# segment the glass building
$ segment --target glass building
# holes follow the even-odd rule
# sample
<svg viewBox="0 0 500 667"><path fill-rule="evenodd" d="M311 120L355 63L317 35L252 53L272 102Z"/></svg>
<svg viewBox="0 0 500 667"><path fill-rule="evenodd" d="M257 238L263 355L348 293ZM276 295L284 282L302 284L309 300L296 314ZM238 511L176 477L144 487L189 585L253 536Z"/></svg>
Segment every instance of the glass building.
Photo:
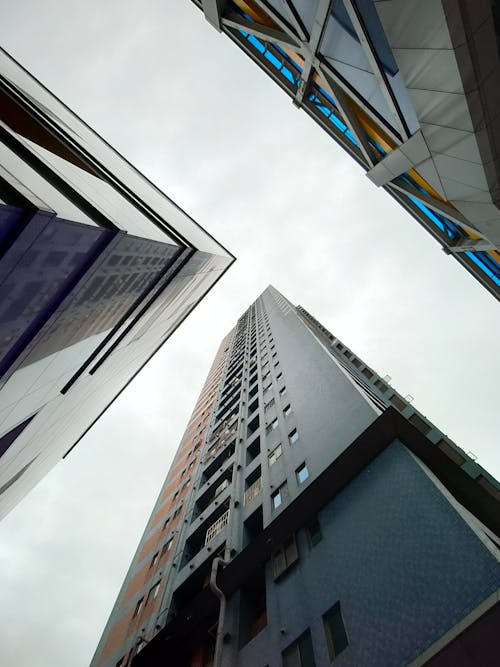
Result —
<svg viewBox="0 0 500 667"><path fill-rule="evenodd" d="M499 176L500 132L500 63L498 37L499 9L494 1L392 0L192 0L208 21L236 44L288 94L296 106L301 108L353 157L375 185L383 188L442 245L444 250L468 269L496 298L500 297L500 188Z"/></svg>
<svg viewBox="0 0 500 667"><path fill-rule="evenodd" d="M388 383L303 308L294 306L271 286L247 310L221 344L96 651L91 667L272 667L322 667L335 661L344 666L397 667L409 665L492 667L498 663L500 608L500 485Z"/></svg>
<svg viewBox="0 0 500 667"><path fill-rule="evenodd" d="M6 53L0 50L0 146L1 150L0 169L0 517L6 513L57 461L69 451L228 268L235 258Z"/></svg>

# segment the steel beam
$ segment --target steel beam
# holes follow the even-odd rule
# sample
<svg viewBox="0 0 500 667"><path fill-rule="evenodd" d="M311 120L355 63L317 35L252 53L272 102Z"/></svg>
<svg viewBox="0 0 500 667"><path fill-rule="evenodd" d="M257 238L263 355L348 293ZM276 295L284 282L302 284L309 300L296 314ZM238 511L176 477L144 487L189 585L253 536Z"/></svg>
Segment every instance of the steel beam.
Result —
<svg viewBox="0 0 500 667"><path fill-rule="evenodd" d="M389 107L393 114L399 130L404 141L410 138L411 134L397 103L395 96L384 71L380 64L370 37L360 17L356 4L351 0L343 0L345 8L354 27L369 63L378 82L385 99Z"/></svg>
<svg viewBox="0 0 500 667"><path fill-rule="evenodd" d="M373 167L376 161L374 150L370 145L366 133L360 124L348 101L348 97L342 89L321 66L318 71L324 81L328 91L334 100L342 116L343 120L353 134L366 161L369 167Z"/></svg>
<svg viewBox="0 0 500 667"><path fill-rule="evenodd" d="M298 13L291 0L282 0L282 4L284 5L286 9L291 22L297 31L297 33L302 42L307 42L309 38L307 31Z"/></svg>
<svg viewBox="0 0 500 667"><path fill-rule="evenodd" d="M207 21L221 33L221 17L224 12L226 0L202 0L202 7L204 15Z"/></svg>
<svg viewBox="0 0 500 667"><path fill-rule="evenodd" d="M300 50L302 45L298 39L281 31L246 19L240 15L234 12L229 12L220 19L223 26L240 30L253 35L267 42L277 44L285 48L290 48L296 50Z"/></svg>
<svg viewBox="0 0 500 667"><path fill-rule="evenodd" d="M318 6L311 33L309 40L306 46L305 57L301 79L301 83L297 91L294 102L297 106L301 105L310 83L314 69L314 64L319 48L326 24L330 14L333 0L319 0Z"/></svg>
<svg viewBox="0 0 500 667"><path fill-rule="evenodd" d="M386 187L396 190L410 196L436 211L452 221L462 226L470 228L470 224L464 216L456 209L451 206L447 203L435 198L428 193L422 191L397 177L388 183ZM471 231L478 232L475 229Z"/></svg>
<svg viewBox="0 0 500 667"><path fill-rule="evenodd" d="M469 251L485 251L496 250L496 246L484 238L476 239L468 238L470 239L461 239L446 248L447 253L453 254L466 252Z"/></svg>

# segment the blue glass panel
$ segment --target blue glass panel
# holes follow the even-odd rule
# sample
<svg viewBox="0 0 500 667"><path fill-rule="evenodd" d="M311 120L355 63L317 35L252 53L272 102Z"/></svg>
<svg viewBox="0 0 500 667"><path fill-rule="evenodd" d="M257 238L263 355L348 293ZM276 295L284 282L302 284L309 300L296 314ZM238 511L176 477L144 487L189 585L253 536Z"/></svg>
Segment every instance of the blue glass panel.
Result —
<svg viewBox="0 0 500 667"><path fill-rule="evenodd" d="M282 74L293 84L296 84L296 81L292 73L287 67L283 66L281 69Z"/></svg>
<svg viewBox="0 0 500 667"><path fill-rule="evenodd" d="M465 252L464 254L470 259L485 273L489 276L496 285L500 286L500 265L497 265L498 268L496 273L488 266L486 264L482 256L483 253L473 252Z"/></svg>
<svg viewBox="0 0 500 667"><path fill-rule="evenodd" d="M266 49L265 53L265 57L279 70L281 69L282 65L282 64L270 51Z"/></svg>
<svg viewBox="0 0 500 667"><path fill-rule="evenodd" d="M302 67L297 63L278 45L273 45L273 49L274 48L278 51L285 61L286 61L290 64L293 69L300 73L302 72Z"/></svg>
<svg viewBox="0 0 500 667"><path fill-rule="evenodd" d="M260 53L264 54L266 50L266 49L260 40L259 40L253 35L248 35L247 39Z"/></svg>

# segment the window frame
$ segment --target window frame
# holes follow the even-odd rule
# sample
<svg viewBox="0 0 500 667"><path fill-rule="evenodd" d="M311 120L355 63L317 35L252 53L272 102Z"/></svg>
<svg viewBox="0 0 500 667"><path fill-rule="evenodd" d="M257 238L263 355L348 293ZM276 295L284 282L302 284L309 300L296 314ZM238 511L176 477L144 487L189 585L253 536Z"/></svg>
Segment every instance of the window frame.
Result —
<svg viewBox="0 0 500 667"><path fill-rule="evenodd" d="M327 647L330 660L331 661L335 660L349 645L349 641L345 624L341 609L340 601L337 601L332 607L322 614L323 627L326 639ZM338 631L339 627L335 628L330 623L330 621L335 618L340 619L340 632L341 636L337 635L337 638L334 637L334 632ZM337 641L337 646L335 645Z"/></svg>
<svg viewBox="0 0 500 667"><path fill-rule="evenodd" d="M283 444L279 443L278 444L268 455L268 463L269 467L273 465L283 454L283 450L282 445ZM280 453L275 456L275 455L277 451L278 449Z"/></svg>
<svg viewBox="0 0 500 667"><path fill-rule="evenodd" d="M316 663L315 663L311 632L308 627L301 635L284 649L281 654L283 667L315 667Z"/></svg>
<svg viewBox="0 0 500 667"><path fill-rule="evenodd" d="M296 480L299 486L301 486L309 479L310 475L306 462L304 461L295 471ZM306 474L302 480L300 476L300 475L304 470Z"/></svg>
<svg viewBox="0 0 500 667"><path fill-rule="evenodd" d="M277 511L283 504L285 499L286 481L278 487L271 495L271 499L272 507L273 511ZM279 498L279 502L276 506L275 498Z"/></svg>
<svg viewBox="0 0 500 667"><path fill-rule="evenodd" d="M292 533L273 554L271 559L272 565L273 578L275 581L282 577L299 559L299 555L295 533Z"/></svg>
<svg viewBox="0 0 500 667"><path fill-rule="evenodd" d="M139 616L144 606L144 596L143 596L137 601L132 618L135 618Z"/></svg>

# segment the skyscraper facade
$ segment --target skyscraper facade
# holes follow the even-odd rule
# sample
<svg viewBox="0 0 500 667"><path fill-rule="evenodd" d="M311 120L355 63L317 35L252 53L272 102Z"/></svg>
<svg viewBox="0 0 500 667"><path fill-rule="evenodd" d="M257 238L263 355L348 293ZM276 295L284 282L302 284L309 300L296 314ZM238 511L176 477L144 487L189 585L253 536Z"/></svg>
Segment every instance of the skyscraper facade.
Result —
<svg viewBox="0 0 500 667"><path fill-rule="evenodd" d="M425 418L413 405L300 306L296 308L271 286L247 310L221 344L151 516L94 657L91 667L216 666L236 667L323 666L338 658L343 665L494 665L498 655L500 560L500 486L491 476Z"/></svg>
<svg viewBox="0 0 500 667"><path fill-rule="evenodd" d="M58 461L68 452L228 268L235 258L114 150L5 52L0 50L0 420L0 518Z"/></svg>
<svg viewBox="0 0 500 667"><path fill-rule="evenodd" d="M497 92L500 85L499 26L498 3L488 0L240 0L192 0L212 26L226 35L289 95L296 106L302 109L354 158L375 185L383 188L442 245L443 249L474 275L496 298L500 298L500 207L499 156L500 103Z"/></svg>

